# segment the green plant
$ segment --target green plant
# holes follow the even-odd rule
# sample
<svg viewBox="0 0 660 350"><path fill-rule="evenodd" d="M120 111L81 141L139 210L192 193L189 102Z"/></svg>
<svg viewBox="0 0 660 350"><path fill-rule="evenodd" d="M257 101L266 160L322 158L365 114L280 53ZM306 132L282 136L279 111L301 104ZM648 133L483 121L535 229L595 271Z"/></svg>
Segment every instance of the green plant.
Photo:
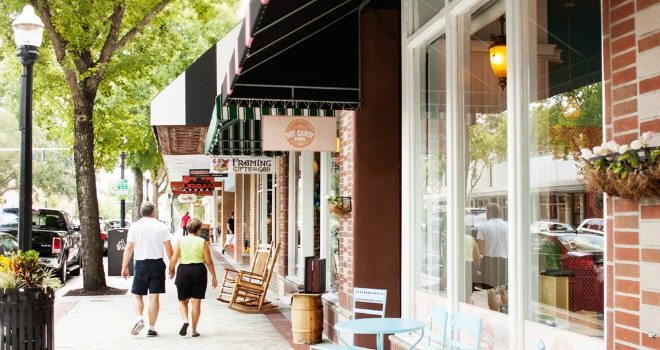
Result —
<svg viewBox="0 0 660 350"><path fill-rule="evenodd" d="M343 201L341 196L336 195L335 193L332 193L328 195L327 194L326 198L329 204L334 207L341 206Z"/></svg>
<svg viewBox="0 0 660 350"><path fill-rule="evenodd" d="M45 290L61 288L62 284L59 279L54 276L52 270L43 266L39 262L39 253L33 250L25 252L19 251L13 253L7 257L0 257L0 288L40 288Z"/></svg>
<svg viewBox="0 0 660 350"><path fill-rule="evenodd" d="M615 142L611 141L595 147L591 150L582 148L581 152L585 167L585 182L590 190L605 192L611 195L627 198L636 199L660 196L660 147L648 146L655 133L649 131L644 133L639 139L635 140L628 145L619 145Z"/></svg>

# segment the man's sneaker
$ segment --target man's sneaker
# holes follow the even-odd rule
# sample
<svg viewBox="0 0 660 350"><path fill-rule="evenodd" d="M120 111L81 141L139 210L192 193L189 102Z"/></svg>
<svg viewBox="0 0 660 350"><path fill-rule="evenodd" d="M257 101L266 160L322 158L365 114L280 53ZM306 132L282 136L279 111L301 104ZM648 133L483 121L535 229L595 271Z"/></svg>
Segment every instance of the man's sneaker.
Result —
<svg viewBox="0 0 660 350"><path fill-rule="evenodd" d="M147 333L148 338L149 337L153 337L158 335L158 334L155 330L149 329Z"/></svg>
<svg viewBox="0 0 660 350"><path fill-rule="evenodd" d="M130 334L134 335L138 335L143 328L144 328L144 324L143 320L138 320L134 325L130 331Z"/></svg>

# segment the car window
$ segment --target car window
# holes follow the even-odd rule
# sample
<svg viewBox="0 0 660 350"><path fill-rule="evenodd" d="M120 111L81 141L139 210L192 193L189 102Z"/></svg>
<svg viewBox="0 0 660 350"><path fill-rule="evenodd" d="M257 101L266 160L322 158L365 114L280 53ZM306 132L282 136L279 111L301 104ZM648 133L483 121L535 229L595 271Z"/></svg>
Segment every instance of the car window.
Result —
<svg viewBox="0 0 660 350"><path fill-rule="evenodd" d="M14 228L18 227L19 222L19 218L17 214L13 213L14 212L3 211L1 215L0 216L0 227L14 227Z"/></svg>
<svg viewBox="0 0 660 350"><path fill-rule="evenodd" d="M569 232L571 231L575 231L575 230L571 225L560 223L552 223L548 225L550 231L565 231Z"/></svg>

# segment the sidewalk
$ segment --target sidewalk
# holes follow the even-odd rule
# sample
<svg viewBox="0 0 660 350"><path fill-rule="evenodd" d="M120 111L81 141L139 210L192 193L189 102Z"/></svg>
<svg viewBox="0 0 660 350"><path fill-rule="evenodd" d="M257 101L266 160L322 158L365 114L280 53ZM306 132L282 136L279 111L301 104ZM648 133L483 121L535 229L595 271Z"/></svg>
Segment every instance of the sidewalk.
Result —
<svg viewBox="0 0 660 350"><path fill-rule="evenodd" d="M217 289L212 289L209 282L205 299L202 303L202 312L198 326L200 337L190 338L190 328L186 337L178 335L181 324L175 287L173 280L167 279L166 292L160 299L160 312L156 326L159 336L146 338L146 326L138 336L129 335L129 331L135 319L132 296L130 291L132 279L125 280L120 277L105 277L108 286L130 290L126 295L118 296L77 297L63 296L68 290L82 288L82 277L70 277L64 288L58 290L55 305L55 339L56 349L66 350L73 349L184 349L266 349L270 350L291 349L290 338L290 323L287 318L290 313L288 305L280 305L280 311L266 315L241 313L229 309L227 304L216 301ZM218 280L224 275L223 266L228 263L220 256L220 245L211 245ZM145 323L147 323L147 313L148 303L145 302ZM107 257L103 260L107 268Z"/></svg>

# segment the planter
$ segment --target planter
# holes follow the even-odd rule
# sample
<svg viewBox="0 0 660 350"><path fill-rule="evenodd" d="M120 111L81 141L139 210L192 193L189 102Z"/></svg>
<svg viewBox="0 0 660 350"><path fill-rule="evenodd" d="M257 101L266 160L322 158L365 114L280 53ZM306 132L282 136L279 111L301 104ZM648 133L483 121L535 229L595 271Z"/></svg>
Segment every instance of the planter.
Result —
<svg viewBox="0 0 660 350"><path fill-rule="evenodd" d="M660 147L645 147L638 150L631 150L624 153L613 153L589 159L585 171L585 183L588 190L607 193L608 195L637 200L644 198L651 198L660 197L660 163L658 155Z"/></svg>
<svg viewBox="0 0 660 350"><path fill-rule="evenodd" d="M331 212L338 215L344 215L349 213L350 211L350 209L347 210L347 209L341 206L331 206L330 209Z"/></svg>
<svg viewBox="0 0 660 350"><path fill-rule="evenodd" d="M39 288L9 288L0 290L0 348L5 349L54 349L54 301L55 295L53 290L45 291Z"/></svg>

